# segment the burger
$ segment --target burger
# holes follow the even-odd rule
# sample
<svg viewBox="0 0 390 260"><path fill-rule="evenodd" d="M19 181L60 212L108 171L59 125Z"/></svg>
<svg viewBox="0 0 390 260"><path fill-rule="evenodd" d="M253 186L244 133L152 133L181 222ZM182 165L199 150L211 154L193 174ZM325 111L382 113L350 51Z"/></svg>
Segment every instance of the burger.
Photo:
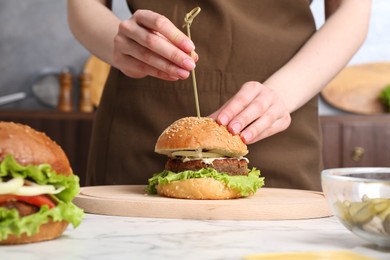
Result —
<svg viewBox="0 0 390 260"><path fill-rule="evenodd" d="M168 156L165 168L161 173L154 174L149 180L149 184L146 190L149 194L157 194L167 197L185 199L232 199L246 197L255 194L258 189L264 185L264 178L260 176L260 171L255 168L248 170L248 159L244 157L248 152L247 147L241 139L239 135L234 135L229 132L225 126L219 124L211 118L203 117L186 117L176 121L167 128L163 132L158 139L155 146L155 152Z"/></svg>
<svg viewBox="0 0 390 260"><path fill-rule="evenodd" d="M8 122L0 122L0 244L21 244L54 239L62 235L70 222L75 228L81 223L84 214L82 210L73 204L72 200L79 191L79 178L73 174L68 160L63 150L45 134L37 131L25 125Z"/></svg>

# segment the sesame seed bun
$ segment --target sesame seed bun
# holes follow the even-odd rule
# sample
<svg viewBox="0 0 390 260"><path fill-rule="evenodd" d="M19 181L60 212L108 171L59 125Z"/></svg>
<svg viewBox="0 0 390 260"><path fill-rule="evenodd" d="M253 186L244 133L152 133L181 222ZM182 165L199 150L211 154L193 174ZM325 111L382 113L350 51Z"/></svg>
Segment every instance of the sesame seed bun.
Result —
<svg viewBox="0 0 390 260"><path fill-rule="evenodd" d="M242 157L248 153L247 147L241 139L239 135L232 135L225 126L220 125L211 118L203 117L186 117L176 121L172 124L161 134L156 143L155 152L169 156L175 151L195 150L206 151L212 151L223 156L232 157Z"/></svg>

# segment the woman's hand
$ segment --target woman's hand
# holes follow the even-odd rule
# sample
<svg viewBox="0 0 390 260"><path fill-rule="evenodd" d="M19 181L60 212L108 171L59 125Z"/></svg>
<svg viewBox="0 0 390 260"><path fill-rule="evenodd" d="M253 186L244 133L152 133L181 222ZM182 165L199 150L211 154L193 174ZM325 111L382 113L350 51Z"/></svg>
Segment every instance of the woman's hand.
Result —
<svg viewBox="0 0 390 260"><path fill-rule="evenodd" d="M142 78L147 76L151 76L166 80L171 80L186 79L195 66L198 57L194 52L194 58L189 54L194 51L195 47L192 41L169 20L164 16L148 10L137 10L128 20L122 21L119 25L119 30L114 39L114 44L113 65L122 71L125 75L135 78Z"/></svg>
<svg viewBox="0 0 390 260"><path fill-rule="evenodd" d="M215 119L219 123L228 127L229 131L235 134L240 134L244 142L248 144L254 143L260 140L287 129L291 122L290 114L281 98L280 99L275 91L258 82L246 82L234 96L219 109L210 116Z"/></svg>

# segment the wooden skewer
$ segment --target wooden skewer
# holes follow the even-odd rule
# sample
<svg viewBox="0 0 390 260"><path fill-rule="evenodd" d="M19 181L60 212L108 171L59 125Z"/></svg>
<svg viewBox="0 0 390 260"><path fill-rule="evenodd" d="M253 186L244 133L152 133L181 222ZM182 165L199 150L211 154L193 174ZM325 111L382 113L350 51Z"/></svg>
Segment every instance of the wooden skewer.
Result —
<svg viewBox="0 0 390 260"><path fill-rule="evenodd" d="M196 7L188 13L186 15L184 19L184 23L183 27L186 27L187 31L187 35L191 40L191 36L190 27L194 18L198 15L201 10L201 8L200 7ZM192 79L194 92L195 101L197 116L199 117L201 116L200 113L199 101L198 96L196 79L195 70L194 68L191 72ZM191 57L195 56L194 55L193 50L191 53Z"/></svg>

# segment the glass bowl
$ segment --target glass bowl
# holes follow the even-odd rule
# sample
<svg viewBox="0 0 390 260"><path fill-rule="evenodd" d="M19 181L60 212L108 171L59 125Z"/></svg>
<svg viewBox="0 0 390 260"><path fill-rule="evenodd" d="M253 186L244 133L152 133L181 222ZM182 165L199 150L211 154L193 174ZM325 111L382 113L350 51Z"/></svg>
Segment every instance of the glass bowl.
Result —
<svg viewBox="0 0 390 260"><path fill-rule="evenodd" d="M323 192L334 214L346 228L356 235L381 247L390 247L390 168L368 167L356 167L354 168L343 168L327 169L323 171L321 175Z"/></svg>

